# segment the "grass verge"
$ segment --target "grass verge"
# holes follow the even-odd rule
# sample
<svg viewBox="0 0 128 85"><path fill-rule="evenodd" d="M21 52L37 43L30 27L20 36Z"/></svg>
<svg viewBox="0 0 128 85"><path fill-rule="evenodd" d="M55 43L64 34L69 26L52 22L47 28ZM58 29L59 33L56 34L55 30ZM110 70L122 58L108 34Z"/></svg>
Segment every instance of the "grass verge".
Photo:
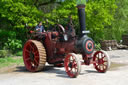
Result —
<svg viewBox="0 0 128 85"><path fill-rule="evenodd" d="M23 61L22 57L8 57L4 58L0 58L0 68L6 67L14 65L23 65Z"/></svg>

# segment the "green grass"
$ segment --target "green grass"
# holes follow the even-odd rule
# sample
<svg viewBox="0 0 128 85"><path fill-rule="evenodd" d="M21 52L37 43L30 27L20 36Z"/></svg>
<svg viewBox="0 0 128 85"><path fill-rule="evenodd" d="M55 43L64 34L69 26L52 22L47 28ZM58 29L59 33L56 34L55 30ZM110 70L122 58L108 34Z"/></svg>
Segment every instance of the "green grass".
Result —
<svg viewBox="0 0 128 85"><path fill-rule="evenodd" d="M11 66L16 65L23 65L23 61L22 57L8 57L4 58L0 58L0 68Z"/></svg>
<svg viewBox="0 0 128 85"><path fill-rule="evenodd" d="M22 56L22 51L19 51L14 55L18 56Z"/></svg>

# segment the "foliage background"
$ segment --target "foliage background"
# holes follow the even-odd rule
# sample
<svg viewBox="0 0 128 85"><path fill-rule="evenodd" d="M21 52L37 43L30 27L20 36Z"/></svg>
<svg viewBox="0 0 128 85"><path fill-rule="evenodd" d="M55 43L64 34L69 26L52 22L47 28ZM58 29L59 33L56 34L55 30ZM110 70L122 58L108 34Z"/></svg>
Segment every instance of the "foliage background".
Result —
<svg viewBox="0 0 128 85"><path fill-rule="evenodd" d="M22 50L22 47L26 40L27 40L26 36L29 29L36 26L39 21L42 21L44 26L47 30L55 24L58 23L62 24L64 27L69 21L69 15L72 15L73 21L77 34L79 35L79 30L80 28L78 20L76 4L76 0L0 0L0 50L7 49L11 51L12 53L16 53L18 50ZM121 36L128 33L127 25L128 19L128 1L126 0L87 0L85 12L86 12L86 20L87 30L89 30L92 32L88 35L93 38L96 43L97 43L101 40L109 40L113 39L118 41L121 40ZM26 23L27 25L30 28L26 28Z"/></svg>

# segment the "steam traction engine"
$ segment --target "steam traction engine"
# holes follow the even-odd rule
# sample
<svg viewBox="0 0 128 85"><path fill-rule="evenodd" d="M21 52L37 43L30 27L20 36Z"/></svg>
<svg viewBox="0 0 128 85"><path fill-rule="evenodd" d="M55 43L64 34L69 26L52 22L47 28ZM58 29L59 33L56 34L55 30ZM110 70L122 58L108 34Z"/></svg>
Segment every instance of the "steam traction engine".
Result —
<svg viewBox="0 0 128 85"><path fill-rule="evenodd" d="M33 38L27 41L24 46L23 53L23 58L26 69L32 72L40 71L41 70L45 67L45 63L48 62L49 64L60 65L64 64L65 70L69 77L77 77L81 70L81 65L88 65L93 64L95 68L98 72L102 72L102 73L106 72L110 65L110 63L109 56L103 51L98 51L94 52L94 47L95 49L94 42L91 38L87 36L88 31L86 31L85 19L85 5L80 4L80 5L77 6L78 10L79 19L81 31L81 35L80 37L76 36L74 30L72 26L70 24L66 29L61 25L56 25L54 29L53 27L53 30L41 33L37 32L31 32L33 36ZM83 62L81 62L76 54L81 54L83 59Z"/></svg>

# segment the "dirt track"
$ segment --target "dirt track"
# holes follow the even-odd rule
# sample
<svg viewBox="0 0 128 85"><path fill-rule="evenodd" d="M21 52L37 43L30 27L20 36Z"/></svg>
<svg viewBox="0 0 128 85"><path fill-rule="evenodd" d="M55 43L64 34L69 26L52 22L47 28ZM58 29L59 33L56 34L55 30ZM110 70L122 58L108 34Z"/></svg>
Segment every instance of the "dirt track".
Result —
<svg viewBox="0 0 128 85"><path fill-rule="evenodd" d="M39 72L35 73L28 72L24 67L25 66L19 66L14 69L15 68L10 68L10 69L5 71L5 72L0 74L0 85L127 85L128 81L128 50L119 50L115 51L108 51L109 56L110 55L112 63L110 70L106 73L99 73L94 69L92 65L90 66L82 66L82 71L78 77L76 78L69 78L65 72L64 68L59 68L47 65L44 71Z"/></svg>

